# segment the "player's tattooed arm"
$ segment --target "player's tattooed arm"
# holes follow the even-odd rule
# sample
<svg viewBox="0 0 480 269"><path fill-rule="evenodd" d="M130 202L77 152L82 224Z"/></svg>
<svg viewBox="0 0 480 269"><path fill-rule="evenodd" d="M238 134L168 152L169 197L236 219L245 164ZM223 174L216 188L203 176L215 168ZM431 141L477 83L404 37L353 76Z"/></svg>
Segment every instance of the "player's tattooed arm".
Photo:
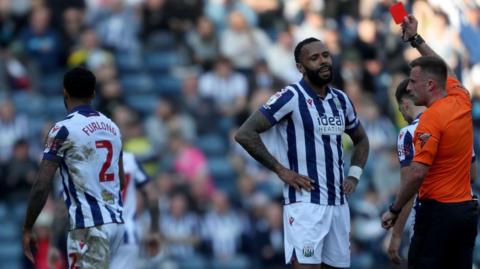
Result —
<svg viewBox="0 0 480 269"><path fill-rule="evenodd" d="M307 191L311 191L314 189L313 184L314 181L306 176L301 175L294 171L288 169L282 165L270 154L265 145L260 138L260 134L273 126L262 113L257 111L252 114L238 130L235 136L235 140L244 147L247 152L255 159L269 169L277 174L282 181L293 187L300 192L302 188Z"/></svg>
<svg viewBox="0 0 480 269"><path fill-rule="evenodd" d="M265 131L272 127L272 125L262 113L258 111L256 111L242 124L235 135L235 140L256 160L272 171L276 173L280 165L278 161L270 154L265 145L262 141L259 134Z"/></svg>
<svg viewBox="0 0 480 269"><path fill-rule="evenodd" d="M32 187L29 197L26 216L24 224L24 230L31 230L38 216L42 210L47 200L49 194L53 187L53 178L58 167L58 163L52 161L46 160L42 160L39 170L37 173L36 179L34 184Z"/></svg>
<svg viewBox="0 0 480 269"><path fill-rule="evenodd" d="M351 161L351 165L359 166L359 167L363 168L368 158L369 150L369 141L364 129L362 125L360 124L354 131L354 132L350 134L350 138L352 139L354 145L353 150Z"/></svg>

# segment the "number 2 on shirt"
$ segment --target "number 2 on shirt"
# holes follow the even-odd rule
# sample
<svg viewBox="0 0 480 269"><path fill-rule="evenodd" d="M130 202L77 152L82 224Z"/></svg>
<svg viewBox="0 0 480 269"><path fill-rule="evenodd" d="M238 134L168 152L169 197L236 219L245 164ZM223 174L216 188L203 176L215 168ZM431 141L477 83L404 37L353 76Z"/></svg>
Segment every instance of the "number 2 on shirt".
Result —
<svg viewBox="0 0 480 269"><path fill-rule="evenodd" d="M100 182L113 181L114 179L114 174L112 173L106 173L109 168L110 168L113 154L112 145L110 141L106 140L100 140L95 142L96 148L106 148L107 150L107 157L105 161L102 166L101 170L99 174L99 178Z"/></svg>

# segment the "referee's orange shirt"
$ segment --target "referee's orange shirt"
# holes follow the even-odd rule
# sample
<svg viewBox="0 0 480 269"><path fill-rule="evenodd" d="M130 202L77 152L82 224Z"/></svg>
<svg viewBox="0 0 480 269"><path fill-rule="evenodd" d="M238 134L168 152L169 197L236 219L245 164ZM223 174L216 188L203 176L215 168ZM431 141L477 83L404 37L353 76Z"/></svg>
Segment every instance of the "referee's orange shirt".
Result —
<svg viewBox="0 0 480 269"><path fill-rule="evenodd" d="M470 170L472 155L473 131L471 111L471 102L467 91L458 80L449 76L446 85L447 96L435 102L422 114L414 136L415 154L413 161L430 166L429 170L419 190L419 199L432 199L439 202L448 203L467 201L472 199L472 193L470 183Z"/></svg>

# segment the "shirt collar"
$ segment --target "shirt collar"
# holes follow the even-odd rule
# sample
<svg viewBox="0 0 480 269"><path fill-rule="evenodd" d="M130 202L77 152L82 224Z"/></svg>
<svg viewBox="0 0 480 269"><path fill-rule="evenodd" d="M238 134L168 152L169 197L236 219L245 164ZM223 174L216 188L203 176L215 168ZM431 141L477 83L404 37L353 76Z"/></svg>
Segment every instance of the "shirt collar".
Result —
<svg viewBox="0 0 480 269"><path fill-rule="evenodd" d="M424 112L420 113L419 113L413 121L412 124L416 123L416 121L417 123L419 119L423 113Z"/></svg>
<svg viewBox="0 0 480 269"><path fill-rule="evenodd" d="M327 84L326 89L326 96L323 98L318 95L310 86L306 81L304 77L300 80L300 84L302 87L312 99L323 99L323 100L331 98L331 91L329 86Z"/></svg>

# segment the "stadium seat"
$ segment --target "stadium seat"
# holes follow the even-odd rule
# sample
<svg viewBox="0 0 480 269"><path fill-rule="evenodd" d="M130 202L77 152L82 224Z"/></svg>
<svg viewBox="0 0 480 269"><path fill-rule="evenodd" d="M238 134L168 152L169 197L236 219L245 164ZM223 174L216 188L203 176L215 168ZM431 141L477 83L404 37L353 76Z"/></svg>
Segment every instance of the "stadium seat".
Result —
<svg viewBox="0 0 480 269"><path fill-rule="evenodd" d="M17 112L21 114L26 114L33 117L37 116L45 112L45 106L43 97L37 94L29 92L15 92L12 97Z"/></svg>
<svg viewBox="0 0 480 269"><path fill-rule="evenodd" d="M181 80L173 76L169 75L156 75L158 76L154 76L154 83L155 91L158 95L163 96L170 96L180 94L181 90Z"/></svg>
<svg viewBox="0 0 480 269"><path fill-rule="evenodd" d="M221 135L212 133L214 134L208 134L198 137L195 144L208 156L206 157L216 157L225 156L228 150L228 146L225 141L225 140Z"/></svg>
<svg viewBox="0 0 480 269"><path fill-rule="evenodd" d="M144 62L147 69L152 72L161 73L166 73L173 67L177 64L179 60L177 55L175 51L171 50L172 51L146 51L144 54Z"/></svg>
<svg viewBox="0 0 480 269"><path fill-rule="evenodd" d="M40 93L47 95L57 95L62 93L62 84L63 78L62 74L57 72L54 72L49 74L45 74L40 77L38 81L39 81L38 89Z"/></svg>
<svg viewBox="0 0 480 269"><path fill-rule="evenodd" d="M126 74L122 76L121 75L120 81L124 92L133 93L149 93L153 92L154 87L153 86L154 83L151 77L146 73L139 73L135 74Z"/></svg>
<svg viewBox="0 0 480 269"><path fill-rule="evenodd" d="M20 240L17 239L13 240L0 242L0 260L11 259L17 258L15 259L17 259L21 257L22 253L22 248Z"/></svg>
<svg viewBox="0 0 480 269"><path fill-rule="evenodd" d="M153 110L154 112L155 107L157 104L157 99L155 95L147 94L143 95L139 94L130 94L125 98L127 103L127 104L133 108L138 111L143 115L151 114Z"/></svg>
<svg viewBox="0 0 480 269"><path fill-rule="evenodd" d="M141 72L143 69L143 60L141 56L141 55L134 53L117 53L115 56L116 63L119 71L121 74L125 74L135 72Z"/></svg>
<svg viewBox="0 0 480 269"><path fill-rule="evenodd" d="M48 111L47 115L49 119L56 121L61 120L64 118L67 113L64 103L63 98L63 96L57 95L54 96L52 96L48 97L48 102L45 102L45 108L49 110Z"/></svg>
<svg viewBox="0 0 480 269"><path fill-rule="evenodd" d="M1 221L0 223L2 228L0 230L0 242L9 242L16 241L20 232L18 225L17 225L11 221Z"/></svg>
<svg viewBox="0 0 480 269"><path fill-rule="evenodd" d="M230 194L234 194L236 187L236 181L237 175L230 163L228 159L224 157L220 156L219 157L209 158L208 162L208 166L211 174L217 187L218 188Z"/></svg>

